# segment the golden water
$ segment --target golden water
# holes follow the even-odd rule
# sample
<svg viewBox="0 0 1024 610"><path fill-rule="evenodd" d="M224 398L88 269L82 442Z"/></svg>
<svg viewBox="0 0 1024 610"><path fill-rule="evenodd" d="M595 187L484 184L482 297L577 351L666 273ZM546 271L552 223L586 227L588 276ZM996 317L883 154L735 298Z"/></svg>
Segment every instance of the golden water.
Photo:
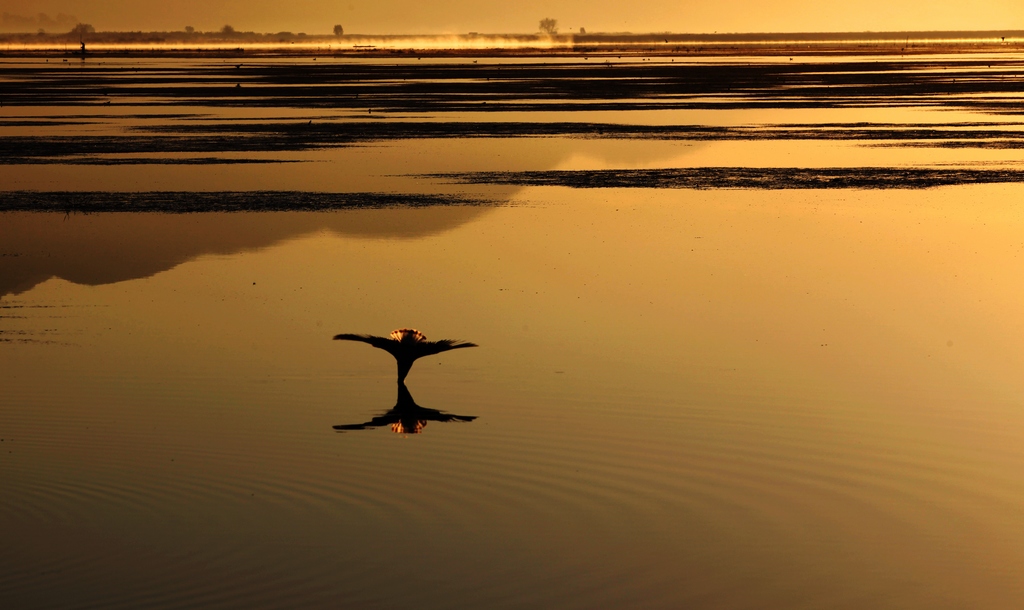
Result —
<svg viewBox="0 0 1024 610"><path fill-rule="evenodd" d="M0 606L15 608L93 607L612 608L1014 608L1024 600L1024 207L1020 184L884 192L511 188L500 206L292 213L163 215L7 213L0 215L0 487ZM331 426L364 422L395 405L394 361L371 346L330 340L338 332L385 334L398 327L416 327L430 339L465 339L481 346L418 360L406 382L418 405L478 418L471 422L428 422L419 435L395 434L388 428L338 433ZM361 157L366 168L381 149L419 172L443 163L422 142L318 154ZM569 167L626 166L633 142L609 162L523 158L514 163ZM117 166L93 174L114 190L135 171ZM486 163L467 153L457 171ZM383 173L351 179L383 185Z"/></svg>

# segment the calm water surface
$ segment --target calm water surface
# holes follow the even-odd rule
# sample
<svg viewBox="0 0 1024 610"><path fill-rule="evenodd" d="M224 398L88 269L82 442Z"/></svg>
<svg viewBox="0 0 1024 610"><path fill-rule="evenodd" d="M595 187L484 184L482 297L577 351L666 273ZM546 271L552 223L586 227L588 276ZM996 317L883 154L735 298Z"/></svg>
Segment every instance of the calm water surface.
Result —
<svg viewBox="0 0 1024 610"><path fill-rule="evenodd" d="M698 608L1013 608L1024 601L1024 209L1021 183L908 190L751 190L491 188L500 205L236 214L59 214L9 211L0 215L0 532L0 605L5 607ZM733 165L792 164L767 143L597 142L554 140L412 141L307 153L320 160L287 167L202 166L195 190L247 189L247 176L285 190L306 171L333 182L316 188L410 191L453 187L408 175L442 171L675 167L743 154ZM406 383L417 405L478 418L469 422L428 422L419 434L394 434L389 427L336 433L331 426L365 422L396 405L394 360L367 345L330 340L340 332L382 334L407 325L434 339L465 339L481 345L417 361ZM193 168L175 167L4 166L2 172L23 182L7 189L96 190L167 189ZM1012 151L883 149L873 164L1014 163ZM864 164L873 150L847 142L788 143L792 154L827 165ZM706 120L728 125L737 115L724 111Z"/></svg>

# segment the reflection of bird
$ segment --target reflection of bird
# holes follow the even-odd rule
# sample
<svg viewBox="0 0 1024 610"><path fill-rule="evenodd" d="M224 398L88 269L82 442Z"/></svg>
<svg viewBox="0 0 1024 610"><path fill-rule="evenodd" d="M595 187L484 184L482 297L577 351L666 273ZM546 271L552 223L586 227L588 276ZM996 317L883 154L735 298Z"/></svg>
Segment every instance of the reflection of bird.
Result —
<svg viewBox="0 0 1024 610"><path fill-rule="evenodd" d="M421 407L415 403L404 383L399 382L396 405L385 413L361 424L334 425L334 429L339 431L354 430L360 430L377 427L390 426L393 432L404 434L419 434L429 421L447 422L454 421L468 422L474 420L476 416L463 416L445 413L439 410Z"/></svg>
<svg viewBox="0 0 1024 610"><path fill-rule="evenodd" d="M386 351L396 358L398 370L398 383L402 385L412 365L416 359L454 349L476 347L474 343L452 340L427 341L424 335L415 329L404 328L393 331L388 337L354 334L339 334L333 337L336 340L344 340L364 342Z"/></svg>

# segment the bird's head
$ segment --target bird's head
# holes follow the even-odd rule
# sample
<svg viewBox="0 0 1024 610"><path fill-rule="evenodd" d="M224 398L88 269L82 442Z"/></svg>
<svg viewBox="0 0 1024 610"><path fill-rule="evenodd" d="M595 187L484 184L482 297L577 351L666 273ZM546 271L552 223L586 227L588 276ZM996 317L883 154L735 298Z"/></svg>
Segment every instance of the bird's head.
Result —
<svg viewBox="0 0 1024 610"><path fill-rule="evenodd" d="M395 330L390 333L390 338L403 343L418 343L426 341L426 337L421 333L418 330L406 328Z"/></svg>

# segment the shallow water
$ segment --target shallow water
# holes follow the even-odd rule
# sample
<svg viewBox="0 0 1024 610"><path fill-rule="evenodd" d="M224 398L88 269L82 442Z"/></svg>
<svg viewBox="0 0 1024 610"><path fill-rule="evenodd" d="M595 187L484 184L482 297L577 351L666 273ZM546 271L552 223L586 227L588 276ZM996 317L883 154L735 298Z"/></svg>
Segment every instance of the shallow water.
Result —
<svg viewBox="0 0 1024 610"><path fill-rule="evenodd" d="M5 607L742 608L1011 608L1024 601L1024 409L1024 185L1012 183L905 190L813 190L477 187L502 204L300 212L206 214L5 212L0 217L0 540L0 605ZM467 192L417 175L445 171L680 167L669 144L613 143L517 140L522 149L510 159L486 153L486 141L407 141L317 152L336 168L352 167L353 192ZM395 434L388 427L338 433L331 426L365 422L396 404L394 359L371 346L330 340L340 332L384 334L403 325L418 328L430 339L459 338L481 345L420 360L407 384L418 405L478 418L469 422L428 422L420 434ZM94 187L77 182L95 168L62 165L53 190L117 190L135 171L118 165ZM147 180L141 190L226 190L246 186ZM364 177L379 152L409 175ZM283 171L264 175L260 188L295 189ZM971 150L930 164L972 165ZM563 154L560 142L598 159ZM326 190L345 190L342 170ZM236 166L205 166L215 177ZM11 176L33 166L3 166Z"/></svg>

